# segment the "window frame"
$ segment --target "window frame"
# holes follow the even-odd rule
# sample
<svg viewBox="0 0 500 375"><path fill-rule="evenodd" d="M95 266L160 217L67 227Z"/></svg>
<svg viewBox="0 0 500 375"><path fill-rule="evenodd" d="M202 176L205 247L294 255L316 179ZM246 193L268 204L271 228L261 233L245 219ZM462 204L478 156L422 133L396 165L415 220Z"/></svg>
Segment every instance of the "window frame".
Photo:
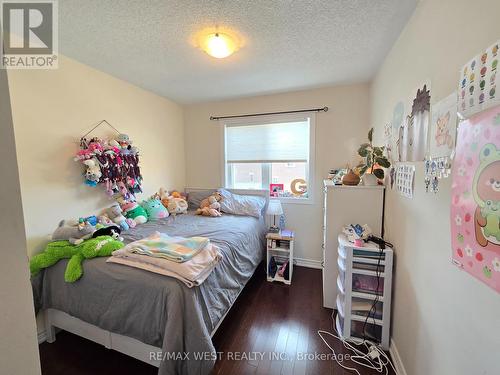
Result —
<svg viewBox="0 0 500 375"><path fill-rule="evenodd" d="M301 204L314 204L315 194L315 142L316 116L316 112L303 112L305 113L290 114L268 115L258 116L251 118L219 119L223 149L222 158L222 178L221 182L222 186L228 188L228 178L226 156L227 152L226 145L226 131L227 127L236 126L246 126L286 122L303 121L309 118L309 153L306 165L306 169L308 181L308 198L278 197L270 197L270 199L279 199L282 203ZM266 186L265 190L269 190L269 186Z"/></svg>

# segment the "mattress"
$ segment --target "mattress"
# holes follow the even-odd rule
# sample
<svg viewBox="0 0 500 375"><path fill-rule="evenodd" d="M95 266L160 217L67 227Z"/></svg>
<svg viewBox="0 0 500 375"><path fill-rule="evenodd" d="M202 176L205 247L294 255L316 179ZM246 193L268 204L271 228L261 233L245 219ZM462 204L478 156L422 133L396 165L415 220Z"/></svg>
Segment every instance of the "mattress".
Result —
<svg viewBox="0 0 500 375"><path fill-rule="evenodd" d="M261 261L264 253L266 229L263 218L225 214L219 218L199 216L189 213L140 225L123 234L126 243L145 237L156 231L179 236L206 236L220 248L224 258L202 285L190 289L176 279L119 264L106 263L106 258L97 258L84 261L84 274L80 280L74 283L66 283L63 278L67 260L62 260L32 279L36 311L49 308L57 309L106 330L131 337L160 348L166 353L191 353L189 361L175 360L162 361L158 374L208 374L214 365L215 352L210 335L234 301ZM210 353L212 357L206 355L207 360L195 360L195 353Z"/></svg>

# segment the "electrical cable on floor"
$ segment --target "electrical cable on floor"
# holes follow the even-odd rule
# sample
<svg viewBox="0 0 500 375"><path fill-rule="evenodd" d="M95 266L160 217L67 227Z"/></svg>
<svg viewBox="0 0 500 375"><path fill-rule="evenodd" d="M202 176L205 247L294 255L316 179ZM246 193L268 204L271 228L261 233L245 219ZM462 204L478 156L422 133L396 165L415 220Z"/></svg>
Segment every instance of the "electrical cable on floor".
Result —
<svg viewBox="0 0 500 375"><path fill-rule="evenodd" d="M385 375L388 375L389 371L388 365L390 365L396 375L398 374L391 360L387 355L376 343L366 340L358 342L346 340L336 334L322 330L318 330L317 333L331 351L338 365L347 370L355 372L358 375L362 375L358 369L344 365L339 360L335 351L327 342L323 335L327 335L335 338L342 342L345 348L354 353L354 355L350 355L349 359L355 363L366 368L374 370L380 373L384 372ZM367 353L366 353L356 348L354 345L366 347Z"/></svg>

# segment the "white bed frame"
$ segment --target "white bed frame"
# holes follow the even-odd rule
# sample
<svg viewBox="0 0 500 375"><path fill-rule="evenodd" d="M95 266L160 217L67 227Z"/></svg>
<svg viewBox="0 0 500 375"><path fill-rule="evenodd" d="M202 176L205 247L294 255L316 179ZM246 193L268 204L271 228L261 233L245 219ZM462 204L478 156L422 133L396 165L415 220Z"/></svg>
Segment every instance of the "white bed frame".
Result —
<svg viewBox="0 0 500 375"><path fill-rule="evenodd" d="M56 328L67 331L102 345L109 349L115 350L159 368L161 361L156 358L161 358L161 348L146 344L136 339L109 331L103 329L72 316L60 310L50 308L43 311L45 324L46 342L53 343L56 339ZM269 192L266 190L257 190L227 189L236 194L247 195L262 196L266 198L266 207L269 200ZM211 338L213 336L222 323L241 293L242 289L233 303L224 315L211 333ZM206 188L185 188L186 193L197 191L206 190Z"/></svg>

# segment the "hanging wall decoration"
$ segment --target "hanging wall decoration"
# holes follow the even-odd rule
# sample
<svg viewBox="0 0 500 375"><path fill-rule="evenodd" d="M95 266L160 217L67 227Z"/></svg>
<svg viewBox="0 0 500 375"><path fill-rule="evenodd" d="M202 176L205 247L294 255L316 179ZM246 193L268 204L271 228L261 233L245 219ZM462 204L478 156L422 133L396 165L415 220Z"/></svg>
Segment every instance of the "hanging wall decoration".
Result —
<svg viewBox="0 0 500 375"><path fill-rule="evenodd" d="M444 157L450 157L454 149L456 136L457 114L457 94L455 92L432 106L432 111L430 133L429 155L433 158Z"/></svg>
<svg viewBox="0 0 500 375"><path fill-rule="evenodd" d="M459 103L459 110L462 117L467 118L479 112L500 104L500 94L497 89L500 83L500 76L498 73L498 65L500 57L499 51L500 41L498 41L482 52L473 58L462 68L458 85Z"/></svg>
<svg viewBox="0 0 500 375"><path fill-rule="evenodd" d="M126 134L121 133L106 120L102 120L80 139L80 149L74 159L76 161L80 161L85 166L86 170L84 174L85 178L85 184L92 187L102 184L105 188L108 195L118 197L125 201L135 201L135 194L141 192L142 177L139 166L139 152L137 148L132 146L132 142ZM116 137L109 139L100 139L96 137L90 139L86 139L95 129L102 125L108 125L117 133Z"/></svg>
<svg viewBox="0 0 500 375"><path fill-rule="evenodd" d="M461 123L458 130L456 152L452 173L451 232L452 252L452 262L500 293L500 145L500 105L476 115Z"/></svg>
<svg viewBox="0 0 500 375"><path fill-rule="evenodd" d="M398 137L398 155L399 161L424 161L427 144L428 132L430 117L430 91L427 84L424 84L422 88L418 89L415 97L412 102L411 113L407 115L403 126L399 128Z"/></svg>
<svg viewBox="0 0 500 375"><path fill-rule="evenodd" d="M410 164L398 164L395 170L395 182L396 188L401 195L409 198L413 198L414 182L415 166Z"/></svg>
<svg viewBox="0 0 500 375"><path fill-rule="evenodd" d="M432 106L429 146L429 152L424 164L426 193L430 191L436 193L438 192L439 179L448 177L451 171L451 160L455 145L457 120L457 95L456 92Z"/></svg>
<svg viewBox="0 0 500 375"><path fill-rule="evenodd" d="M400 150L399 144L400 138L399 140L400 131L404 124L405 116L405 107L403 102L399 101L394 108L391 122L392 128L390 132L391 138L391 154L387 153L388 158L391 163L394 161L401 161L399 152Z"/></svg>

